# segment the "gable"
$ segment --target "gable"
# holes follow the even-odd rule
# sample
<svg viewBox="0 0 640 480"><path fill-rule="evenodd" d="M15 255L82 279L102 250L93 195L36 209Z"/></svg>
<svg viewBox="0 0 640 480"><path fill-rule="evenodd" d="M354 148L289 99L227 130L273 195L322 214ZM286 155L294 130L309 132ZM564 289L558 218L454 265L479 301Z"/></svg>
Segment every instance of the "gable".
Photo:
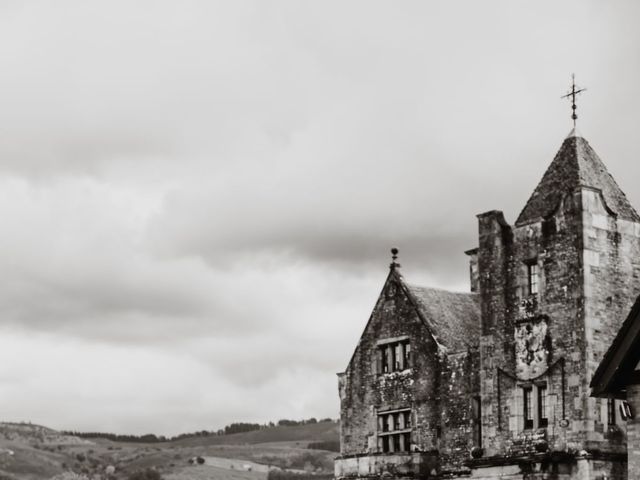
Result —
<svg viewBox="0 0 640 480"><path fill-rule="evenodd" d="M408 295L401 274L393 267L388 275L371 314L350 360L348 371L359 353L367 357L366 350L371 348L378 340L387 339L407 335L414 337L417 329L423 330L424 326L420 319L418 311ZM366 352L359 352L364 348Z"/></svg>
<svg viewBox="0 0 640 480"><path fill-rule="evenodd" d="M416 336L414 332L418 329L425 331L420 336L423 345L415 345L423 348L432 341L439 353L450 353L462 351L478 345L480 333L480 312L478 295L473 293L459 293L407 284L400 273L393 267L387 278L366 326L350 361L349 366L353 363L359 349L373 341L405 335Z"/></svg>

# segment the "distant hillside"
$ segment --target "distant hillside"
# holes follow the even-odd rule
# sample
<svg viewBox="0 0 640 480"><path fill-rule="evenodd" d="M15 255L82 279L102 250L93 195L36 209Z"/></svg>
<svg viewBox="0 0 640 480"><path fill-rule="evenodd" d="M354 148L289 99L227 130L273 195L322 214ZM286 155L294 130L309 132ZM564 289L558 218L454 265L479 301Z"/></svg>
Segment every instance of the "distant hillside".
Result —
<svg viewBox="0 0 640 480"><path fill-rule="evenodd" d="M34 480L47 479L64 471L63 465L72 464L74 460L69 450L79 446L91 445L91 442L74 437L63 435L56 431L42 426L24 423L0 423L0 478L10 480Z"/></svg>
<svg viewBox="0 0 640 480"><path fill-rule="evenodd" d="M265 472L256 467L249 471L239 471L237 465L244 466L250 462L266 466L267 470L272 468L327 474L332 472L335 453L330 447L337 445L339 426L334 421L294 426L275 426L255 431L226 435L191 437L168 442L140 443L115 442L107 439L85 439L59 432L42 426L22 423L0 423L0 480L48 480L64 472L81 473L90 476L104 475L107 467L116 469L115 480L126 480L131 473L139 469L153 468L159 471L166 480L173 480L214 478L218 480L267 480ZM206 465L194 465L189 461L197 457L207 458ZM226 463L237 466L226 469L222 468ZM226 462L218 459L229 459L234 461Z"/></svg>
<svg viewBox="0 0 640 480"><path fill-rule="evenodd" d="M92 442L74 436L68 435L46 427L29 423L4 422L0 424L0 438L9 441L27 443L31 443L35 442L45 445L52 445L87 444Z"/></svg>
<svg viewBox="0 0 640 480"><path fill-rule="evenodd" d="M226 435L202 437L195 437L176 440L170 443L184 445L231 445L254 444L281 442L297 442L305 446L309 443L335 441L339 441L339 425L335 422L323 422L321 423L300 425L298 426L277 426L248 432Z"/></svg>

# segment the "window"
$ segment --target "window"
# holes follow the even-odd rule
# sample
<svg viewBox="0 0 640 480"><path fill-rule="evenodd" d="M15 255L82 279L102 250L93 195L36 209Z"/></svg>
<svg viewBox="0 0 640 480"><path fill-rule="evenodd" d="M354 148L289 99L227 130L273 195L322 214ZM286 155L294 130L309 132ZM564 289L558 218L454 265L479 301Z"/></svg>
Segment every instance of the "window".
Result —
<svg viewBox="0 0 640 480"><path fill-rule="evenodd" d="M481 396L475 396L472 400L473 429L474 437L474 446L482 447L482 434L481 411Z"/></svg>
<svg viewBox="0 0 640 480"><path fill-rule="evenodd" d="M400 413L395 413L394 415L393 413L394 425L393 430L400 430L401 428L401 417Z"/></svg>
<svg viewBox="0 0 640 480"><path fill-rule="evenodd" d="M545 428L549 426L548 413L549 408L548 403L548 394L547 383L542 384L528 385L522 386L522 405L523 409L522 413L524 421L524 429Z"/></svg>
<svg viewBox="0 0 640 480"><path fill-rule="evenodd" d="M627 401L623 401L619 403L619 408L622 420L627 421L632 418L633 418L633 414L632 413L631 408Z"/></svg>
<svg viewBox="0 0 640 480"><path fill-rule="evenodd" d="M378 347L376 363L377 363L376 370L378 374L405 370L411 366L411 352L409 340L407 339L400 341L387 343L383 344Z"/></svg>
<svg viewBox="0 0 640 480"><path fill-rule="evenodd" d="M532 429L534 424L533 417L532 394L532 387L527 387L523 389L523 393L524 427L526 429Z"/></svg>
<svg viewBox="0 0 640 480"><path fill-rule="evenodd" d="M411 413L410 409L397 410L378 413L378 445L379 451L386 453L401 452L409 452L411 440Z"/></svg>
<svg viewBox="0 0 640 480"><path fill-rule="evenodd" d="M607 425L611 426L616 424L616 412L615 399L611 398L607 399Z"/></svg>
<svg viewBox="0 0 640 480"><path fill-rule="evenodd" d="M402 413L404 417L404 427L407 428L411 428L411 412L408 410Z"/></svg>
<svg viewBox="0 0 640 480"><path fill-rule="evenodd" d="M403 370L404 368L404 360L403 362L404 355L402 351L402 345L403 344L399 343L395 345L394 350L394 360L393 364L394 366L394 370Z"/></svg>
<svg viewBox="0 0 640 480"><path fill-rule="evenodd" d="M528 286L529 294L534 295L538 293L539 289L539 271L538 267L537 260L534 260L527 264Z"/></svg>
<svg viewBox="0 0 640 480"><path fill-rule="evenodd" d="M538 427L543 428L548 426L547 405L547 388L546 384L542 385L538 385L537 389L538 395Z"/></svg>

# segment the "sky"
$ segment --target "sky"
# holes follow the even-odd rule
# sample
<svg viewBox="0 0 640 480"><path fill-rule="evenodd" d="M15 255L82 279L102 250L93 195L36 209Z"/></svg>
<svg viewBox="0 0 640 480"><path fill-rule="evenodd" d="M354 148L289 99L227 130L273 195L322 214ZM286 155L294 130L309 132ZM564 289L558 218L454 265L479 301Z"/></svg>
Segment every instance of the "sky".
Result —
<svg viewBox="0 0 640 480"><path fill-rule="evenodd" d="M233 421L266 422L283 418L338 417L337 371L344 371L387 275L391 247L399 247L403 274L407 282L468 292L467 249L477 246L477 213L498 208L512 223L571 128L569 101L559 99L570 87L572 72L586 91L578 100L579 127L635 206L639 207L640 41L640 3L633 1L288 1L0 1L0 421L29 421L60 429L164 434L217 429Z"/></svg>

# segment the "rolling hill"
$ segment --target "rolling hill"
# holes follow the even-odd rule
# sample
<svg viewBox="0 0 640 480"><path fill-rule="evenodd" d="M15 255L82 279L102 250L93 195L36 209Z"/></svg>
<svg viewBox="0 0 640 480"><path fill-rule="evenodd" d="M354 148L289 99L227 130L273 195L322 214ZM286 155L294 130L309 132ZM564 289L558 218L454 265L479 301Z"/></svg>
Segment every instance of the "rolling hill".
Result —
<svg viewBox="0 0 640 480"><path fill-rule="evenodd" d="M64 434L42 426L20 423L0 423L0 480L47 480L67 472L72 472L89 475L103 474L108 466L116 467L115 479L126 479L130 473L140 469L155 468L168 480L211 478L219 480L266 480L268 470L272 468L330 474L336 453L328 450L308 449L309 444L320 442L338 442L338 423L326 422L296 426L281 426L260 430L228 435L191 437L173 441L157 443L124 443L101 439L86 439ZM188 462L198 456L207 460L203 465Z"/></svg>

